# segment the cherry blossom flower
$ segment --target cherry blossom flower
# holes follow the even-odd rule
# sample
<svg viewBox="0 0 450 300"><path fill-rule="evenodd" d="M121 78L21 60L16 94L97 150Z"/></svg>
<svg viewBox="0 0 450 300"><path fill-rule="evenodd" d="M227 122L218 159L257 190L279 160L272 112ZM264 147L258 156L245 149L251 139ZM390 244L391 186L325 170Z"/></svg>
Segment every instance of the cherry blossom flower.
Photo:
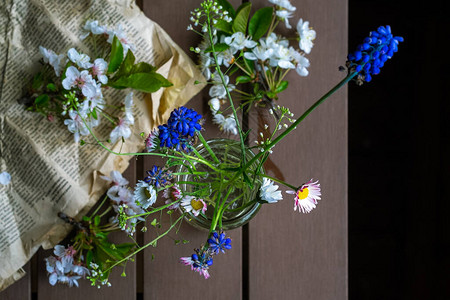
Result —
<svg viewBox="0 0 450 300"><path fill-rule="evenodd" d="M95 75L99 81L103 84L107 84L108 80L108 77L105 75L107 70L108 66L107 62L103 59L101 58L97 58L94 62L94 63L91 70L93 75Z"/></svg>
<svg viewBox="0 0 450 300"><path fill-rule="evenodd" d="M115 30L106 30L107 35L108 33L108 38L107 42L111 44L115 35L117 38L121 43L123 47L124 53L125 55L128 50L129 49L134 52L135 50L135 46L129 42L123 27L120 23L116 28Z"/></svg>
<svg viewBox="0 0 450 300"><path fill-rule="evenodd" d="M293 11L292 12L296 10L296 7L295 7L291 4L289 0L269 0L269 2L274 4L289 11Z"/></svg>
<svg viewBox="0 0 450 300"><path fill-rule="evenodd" d="M308 54L310 53L313 46L313 41L316 37L316 32L311 28L309 28L309 23L310 22L306 21L304 23L302 19L300 19L297 24L296 28L300 38L299 45L300 49L304 51L304 52Z"/></svg>
<svg viewBox="0 0 450 300"><path fill-rule="evenodd" d="M83 40L88 37L90 33L94 34L95 35L103 34L106 32L106 28L104 26L100 26L98 20L87 20L85 24L83 33L80 37L81 40Z"/></svg>
<svg viewBox="0 0 450 300"><path fill-rule="evenodd" d="M11 181L11 175L7 172L5 171L0 173L0 184L3 185L8 185Z"/></svg>
<svg viewBox="0 0 450 300"><path fill-rule="evenodd" d="M278 10L277 9L276 14L279 18L285 22L285 24L286 28L291 29L292 27L289 23L289 18L292 18L293 14L291 11L285 10Z"/></svg>
<svg viewBox="0 0 450 300"><path fill-rule="evenodd" d="M293 58L295 65L296 72L301 76L307 76L309 73L307 69L310 65L310 63L308 59L303 55L301 54L292 47L290 49L291 55Z"/></svg>
<svg viewBox="0 0 450 300"><path fill-rule="evenodd" d="M73 66L69 66L66 71L66 78L62 82L64 89L69 90L73 88L73 87L77 87L81 89L83 95L88 98L92 98L96 96L97 92L97 87L95 82L92 77L86 69L80 72L77 68Z"/></svg>
<svg viewBox="0 0 450 300"><path fill-rule="evenodd" d="M120 119L117 126L111 131L110 136L111 143L115 144L114 143L120 138L127 139L131 136L131 130L129 126L130 125L127 121L126 119Z"/></svg>
<svg viewBox="0 0 450 300"><path fill-rule="evenodd" d="M45 63L49 63L54 69L56 76L60 76L61 71L67 60L64 54L57 54L51 50L49 50L39 45L39 49Z"/></svg>
<svg viewBox="0 0 450 300"><path fill-rule="evenodd" d="M68 130L72 133L74 133L74 140L77 144L78 143L80 139L80 135L83 136L87 135L90 133L88 129L79 114L75 111L69 111L69 115L70 119L65 119L64 122L65 125L68 126Z"/></svg>
<svg viewBox="0 0 450 300"><path fill-rule="evenodd" d="M87 69L91 68L94 65L90 62L90 58L88 55L81 53L79 53L76 49L72 48L70 49L69 49L67 54L70 61L77 64L80 68Z"/></svg>
<svg viewBox="0 0 450 300"><path fill-rule="evenodd" d="M218 125L219 125L219 129L225 132L226 133L230 133L235 135L239 134L237 129L235 120L233 115L231 114L226 117L222 114L216 114L213 119L213 122Z"/></svg>
<svg viewBox="0 0 450 300"><path fill-rule="evenodd" d="M244 33L240 32L237 32L228 37L225 37L224 42L231 47L232 47L238 50L242 50L242 49L246 48L250 49L256 46L257 44L256 42L251 40L247 37L246 37Z"/></svg>

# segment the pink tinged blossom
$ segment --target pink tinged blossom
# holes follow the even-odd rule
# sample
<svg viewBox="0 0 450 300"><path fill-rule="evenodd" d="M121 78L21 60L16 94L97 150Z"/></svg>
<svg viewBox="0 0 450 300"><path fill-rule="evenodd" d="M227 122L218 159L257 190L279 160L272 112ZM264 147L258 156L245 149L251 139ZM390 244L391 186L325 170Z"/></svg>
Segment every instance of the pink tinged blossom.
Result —
<svg viewBox="0 0 450 300"><path fill-rule="evenodd" d="M318 200L321 200L321 192L320 185L317 180L314 183L312 178L311 180L304 184L296 191L288 191L285 193L291 194L295 194L294 203L294 212L298 208L300 212L304 213L308 213L312 211L316 206L318 204Z"/></svg>
<svg viewBox="0 0 450 300"><path fill-rule="evenodd" d="M124 119L127 124L132 125L134 124L133 107L133 92L130 92L126 97L124 102L125 106L125 115Z"/></svg>
<svg viewBox="0 0 450 300"><path fill-rule="evenodd" d="M115 144L114 143L120 138L127 139L131 136L131 130L129 126L129 124L126 119L120 119L118 125L111 131L110 136L111 143Z"/></svg>
<svg viewBox="0 0 450 300"><path fill-rule="evenodd" d="M81 89L82 93L85 97L90 98L95 97L97 92L97 87L95 82L92 77L87 70L79 71L75 66L69 66L66 71L66 78L62 82L64 89L69 90L73 88L73 87L77 87Z"/></svg>
<svg viewBox="0 0 450 300"><path fill-rule="evenodd" d="M131 44L127 37L122 25L120 23L116 28L115 30L106 30L106 34L108 35L108 39L107 41L108 43L112 43L114 36L116 36L123 46L124 54L125 55L128 50L129 49L134 52L136 47L132 44Z"/></svg>
<svg viewBox="0 0 450 300"><path fill-rule="evenodd" d="M105 75L107 70L108 66L107 62L103 59L101 58L99 58L95 60L91 70L92 74L96 76L98 80L99 81L103 84L107 84L108 80L108 77Z"/></svg>
<svg viewBox="0 0 450 300"><path fill-rule="evenodd" d="M106 176L100 176L102 179L114 185L119 186L127 185L130 182L126 179L125 179L119 171L114 170L110 172L110 177Z"/></svg>
<svg viewBox="0 0 450 300"><path fill-rule="evenodd" d="M74 111L70 111L69 114L70 119L68 119L64 120L64 124L68 126L68 130L73 133L74 133L74 139L76 143L78 143L80 138L80 135L84 136L89 134L90 133L88 129L82 119L78 114L78 113Z"/></svg>

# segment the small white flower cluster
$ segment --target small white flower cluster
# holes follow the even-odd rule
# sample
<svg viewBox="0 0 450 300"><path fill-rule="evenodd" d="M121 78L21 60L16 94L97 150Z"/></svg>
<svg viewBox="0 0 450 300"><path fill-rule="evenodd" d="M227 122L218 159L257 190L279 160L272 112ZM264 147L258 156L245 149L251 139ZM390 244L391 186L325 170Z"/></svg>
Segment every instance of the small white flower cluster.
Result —
<svg viewBox="0 0 450 300"><path fill-rule="evenodd" d="M92 262L91 262L89 267L91 268L91 275L86 278L90 280L91 280L91 285L93 286L98 282L100 282L101 285L105 285L109 287L111 287L111 283L108 280L108 278L104 279L103 280L104 275L103 271L100 269L98 265ZM101 288L101 286L97 284L97 288Z"/></svg>
<svg viewBox="0 0 450 300"><path fill-rule="evenodd" d="M67 284L71 287L74 285L78 287L78 279L82 278L90 274L89 269L88 269L80 264L74 264L74 256L76 252L70 245L67 249L61 245L56 245L54 248L54 256L52 256L45 258L46 264L46 269L49 274L49 284L54 285L58 282Z"/></svg>
<svg viewBox="0 0 450 300"><path fill-rule="evenodd" d="M75 142L79 142L81 136L87 136L90 132L88 128L97 127L100 123L100 116L96 111L102 111L105 107L105 102L102 91L102 86L108 83L107 71L108 67L108 63L102 58L98 58L91 62L91 58L86 54L80 53L74 48L68 50L67 55L61 54L57 54L53 51L40 46L39 49L45 63L49 64L54 68L56 76L60 78L61 72L69 61L70 64L64 72L65 77L62 81L62 85L65 90L69 91L69 95L64 103L62 115L67 115L70 117L63 122L68 126L68 130L73 133ZM114 143L120 138L126 139L130 137L131 133L130 125L134 125L134 119L132 114L133 94L129 93L125 99L125 118L120 118L110 135L111 142ZM103 26L98 25L98 21L87 21L84 27L84 32L81 38L85 38L91 33L95 35L103 34L107 35L109 44L115 35L121 41L125 52L129 49L134 49L134 46L129 43L121 26L119 25L116 30L110 30Z"/></svg>

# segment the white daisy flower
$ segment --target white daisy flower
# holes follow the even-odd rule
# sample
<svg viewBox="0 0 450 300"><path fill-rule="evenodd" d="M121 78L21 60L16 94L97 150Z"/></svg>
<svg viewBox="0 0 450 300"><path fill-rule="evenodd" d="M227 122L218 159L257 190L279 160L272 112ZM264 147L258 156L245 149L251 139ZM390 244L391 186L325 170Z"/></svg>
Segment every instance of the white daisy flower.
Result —
<svg viewBox="0 0 450 300"><path fill-rule="evenodd" d="M316 37L316 32L311 28L309 28L309 22L307 21L303 22L302 18L301 20L300 18L296 27L298 33L300 38L299 45L300 49L304 51L304 52L308 54L310 53L313 46L313 41Z"/></svg>
<svg viewBox="0 0 450 300"><path fill-rule="evenodd" d="M136 185L134 193L134 200L137 205L143 207L141 208L147 209L147 208L155 203L157 198L157 193L154 187L144 181L139 180L137 184Z"/></svg>
<svg viewBox="0 0 450 300"><path fill-rule="evenodd" d="M317 180L315 183L312 178L311 180L304 184L296 191L286 191L286 193L291 194L295 194L294 202L294 212L298 207L299 212L308 213L312 211L316 206L316 205L321 198L321 192L320 185Z"/></svg>
<svg viewBox="0 0 450 300"><path fill-rule="evenodd" d="M267 179L269 178L263 178L263 183L260 189L260 195L261 199L268 202L269 203L275 203L278 201L283 199L281 191L278 190L279 185L274 185L274 181Z"/></svg>
<svg viewBox="0 0 450 300"><path fill-rule="evenodd" d="M187 212L191 212L195 215L193 216L197 216L201 213L199 212L205 213L207 209L207 206L205 202L201 199L196 199L196 198L192 196L187 195L182 198L180 205Z"/></svg>

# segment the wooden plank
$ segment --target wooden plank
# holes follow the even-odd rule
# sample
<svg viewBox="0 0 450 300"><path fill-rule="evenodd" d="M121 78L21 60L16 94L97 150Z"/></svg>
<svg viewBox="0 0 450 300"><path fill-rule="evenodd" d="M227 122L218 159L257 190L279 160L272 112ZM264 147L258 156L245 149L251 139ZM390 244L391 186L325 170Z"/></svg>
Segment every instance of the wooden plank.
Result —
<svg viewBox="0 0 450 300"><path fill-rule="evenodd" d="M0 293L0 300L27 300L31 299L31 282L30 261L23 268L26 273L26 275L5 290Z"/></svg>
<svg viewBox="0 0 450 300"><path fill-rule="evenodd" d="M183 223L179 232L179 237L189 240L189 244L183 245L174 245L174 241L169 238L162 238L156 248L149 248L145 250L144 261L144 299L174 299L178 298L189 299L205 298L222 299L241 299L242 292L241 281L241 228L229 232L233 240L233 248L225 255L219 255L215 260L210 272L212 276L206 281L187 267L178 262L181 256L190 256L193 252L193 248L199 248L201 244L206 242L206 233L193 228L189 224ZM177 1L175 10L172 1L156 0L148 0L143 2L144 8L144 13L151 19L165 29L175 42L195 60L195 55L189 52L189 47L198 45L199 39L193 32L184 30L190 23L190 12L201 4L201 0ZM207 101L209 100L207 91L191 100L187 106L196 110L206 118L205 133L206 138L217 137L227 137L218 131L217 126L212 125ZM144 171L156 164L157 160L149 157L144 157ZM152 234L150 229L145 235L145 242L152 240ZM227 291L222 290L226 281ZM162 224L167 227L167 219ZM156 257L152 262L151 258L152 254ZM139 179L143 178L145 174L141 174ZM236 5L240 1L234 1Z"/></svg>
<svg viewBox="0 0 450 300"><path fill-rule="evenodd" d="M52 250L41 250L38 253L38 280L37 287L38 299L72 299L77 300L82 299L86 300L93 299L136 299L136 265L132 262L128 262L126 269L126 277L121 277L122 268L118 268L111 273L110 277L111 287L103 287L99 289L91 286L89 280L79 280L80 288L70 287L60 284L53 286L49 285L44 259L52 254ZM130 187L133 187L136 180L136 166L135 159L130 159L130 165L122 175L130 181ZM126 242L130 242L129 238L121 232L111 234L111 240L118 243Z"/></svg>
<svg viewBox="0 0 450 300"><path fill-rule="evenodd" d="M314 112L293 133L274 148L274 152L266 168L271 175L283 176L286 181L294 185L299 185L311 178L319 179L322 187L322 199L314 211L306 215L293 211L293 195L284 194L284 200L274 205L265 205L249 226L249 290L250 299L348 299L347 286L347 112L346 89L342 89ZM299 76L293 70L288 76L289 88L280 95L279 104L287 106L298 117L315 101L343 78L344 74L338 72L338 67L345 64L347 47L347 1L333 0L290 0L297 9L291 23L294 29L298 19L308 20L317 33L317 38L311 54L307 56L311 61L310 75L304 78ZM254 6L259 7L268 5L266 0L253 0Z"/></svg>

